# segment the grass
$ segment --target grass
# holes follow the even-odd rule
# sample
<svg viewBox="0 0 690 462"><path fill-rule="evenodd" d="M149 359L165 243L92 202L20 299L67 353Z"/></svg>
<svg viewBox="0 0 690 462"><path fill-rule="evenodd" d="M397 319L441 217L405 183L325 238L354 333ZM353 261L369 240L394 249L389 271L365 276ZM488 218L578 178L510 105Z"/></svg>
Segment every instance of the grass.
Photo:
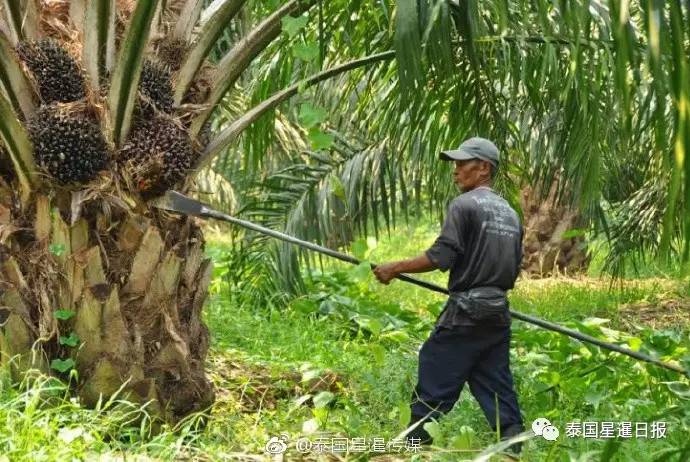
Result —
<svg viewBox="0 0 690 462"><path fill-rule="evenodd" d="M219 460L268 460L262 451L271 436L288 435L292 460L297 456L293 445L301 435L315 440L323 431L327 435L393 439L407 424L408 403L416 378L417 350L427 337L444 298L399 281L382 287L369 276L343 265L328 263L324 274L315 274L309 294L282 310L234 303L230 287L216 279L205 313L213 337L208 369L217 389L217 400L204 429L195 418L152 435L138 409L116 400L94 410L84 408L70 396L64 384L43 377L12 386L7 367L0 374L0 460L81 460L117 458ZM538 417L548 417L562 432L557 443L533 438L524 445L523 461L591 460L687 460L690 449L686 438L690 427L690 387L687 379L616 354L610 354L561 336L515 321L512 350L513 373L526 424ZM619 314L620 306L633 304L657 305L666 299L688 297L687 282L671 279L631 279L612 291L608 282L590 278L558 278L545 280L521 279L511 295L512 308L559 322L611 341L630 345L670 361L687 361L690 347L687 317L671 330L630 329ZM393 454L388 460L469 460L497 441L472 397L466 390L453 410L430 429L435 435L436 446L425 455ZM669 424L666 439L604 440L563 437L568 421L661 421ZM416 255L433 241L436 228L432 224L399 230L372 247L367 258L379 262ZM219 258L228 250L224 241L211 242L211 254ZM446 274L434 273L421 276L443 285ZM377 453L359 455L359 460L376 459ZM305 460L318 460L317 453Z"/></svg>

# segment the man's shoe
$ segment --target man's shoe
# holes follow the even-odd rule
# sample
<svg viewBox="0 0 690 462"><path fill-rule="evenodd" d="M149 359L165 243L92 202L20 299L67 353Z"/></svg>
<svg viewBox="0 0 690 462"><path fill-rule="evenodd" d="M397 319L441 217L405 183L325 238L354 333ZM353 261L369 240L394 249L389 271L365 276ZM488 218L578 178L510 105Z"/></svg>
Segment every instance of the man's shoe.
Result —
<svg viewBox="0 0 690 462"><path fill-rule="evenodd" d="M505 440L510 438L523 432L525 427L521 424L513 424L501 430L501 440ZM517 442L508 447L507 451L516 455L520 455L522 447L522 442Z"/></svg>
<svg viewBox="0 0 690 462"><path fill-rule="evenodd" d="M412 443L414 442L410 440L413 438L422 445L428 445L432 444L433 440L431 436L423 427L428 420L423 420L425 416L420 416L412 415L409 423L408 428L417 423L417 426L413 429L407 434L406 439L408 442Z"/></svg>
<svg viewBox="0 0 690 462"><path fill-rule="evenodd" d="M423 427L424 422L421 423L406 435L406 441L411 444L418 443L421 445L432 445L433 439L427 431Z"/></svg>

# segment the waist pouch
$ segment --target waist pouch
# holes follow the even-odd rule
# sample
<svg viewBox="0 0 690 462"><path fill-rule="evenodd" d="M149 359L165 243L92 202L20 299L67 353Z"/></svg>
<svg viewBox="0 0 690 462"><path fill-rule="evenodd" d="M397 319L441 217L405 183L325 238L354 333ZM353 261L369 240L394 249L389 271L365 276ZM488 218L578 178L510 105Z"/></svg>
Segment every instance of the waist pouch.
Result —
<svg viewBox="0 0 690 462"><path fill-rule="evenodd" d="M508 312L509 306L505 291L499 288L493 287L478 287L465 291L451 294L449 300L449 304L452 304L474 321L485 321L500 318Z"/></svg>

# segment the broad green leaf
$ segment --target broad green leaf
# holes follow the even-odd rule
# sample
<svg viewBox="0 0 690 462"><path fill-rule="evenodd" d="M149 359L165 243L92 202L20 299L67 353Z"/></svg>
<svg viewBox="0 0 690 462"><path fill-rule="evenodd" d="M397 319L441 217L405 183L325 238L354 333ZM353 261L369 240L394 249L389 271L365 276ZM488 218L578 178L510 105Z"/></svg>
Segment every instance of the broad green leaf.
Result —
<svg viewBox="0 0 690 462"><path fill-rule="evenodd" d="M374 360L374 365L381 367L384 363L386 350L383 346L379 344L374 343L369 346L369 351L371 355Z"/></svg>
<svg viewBox="0 0 690 462"><path fill-rule="evenodd" d="M597 409L602 401L607 397L607 394L594 388L590 388L585 394L584 398L586 402L594 406L595 409Z"/></svg>
<svg viewBox="0 0 690 462"><path fill-rule="evenodd" d="M309 129L325 121L327 117L327 112L324 108L313 106L311 103L307 102L300 105L299 118L300 123L305 127Z"/></svg>
<svg viewBox="0 0 690 462"><path fill-rule="evenodd" d="M423 424L423 428L427 431L432 438L438 441L442 435L440 424L434 421L428 421Z"/></svg>
<svg viewBox="0 0 690 462"><path fill-rule="evenodd" d="M313 399L314 404L315 408L324 408L335 399L335 395L331 392L326 391L322 391L315 395Z"/></svg>
<svg viewBox="0 0 690 462"><path fill-rule="evenodd" d="M52 360L51 364L51 368L63 373L71 369L75 366L75 362L72 358L64 359L56 359Z"/></svg>
<svg viewBox="0 0 690 462"><path fill-rule="evenodd" d="M154 16L160 0L138 0L120 45L120 50L112 77L108 99L108 104L110 112L110 121L112 129L111 139L116 146L121 145L126 138L130 127L135 104L144 55L146 50Z"/></svg>
<svg viewBox="0 0 690 462"><path fill-rule="evenodd" d="M318 307L314 301L305 298L301 298L292 302L290 305L292 308L299 312L306 313L311 313L317 311Z"/></svg>
<svg viewBox="0 0 690 462"><path fill-rule="evenodd" d="M561 238L562 239L568 239L585 236L587 232L587 230L586 229L578 228L573 228L575 229L570 229L562 233Z"/></svg>
<svg viewBox="0 0 690 462"><path fill-rule="evenodd" d="M76 315L76 312L72 310L62 309L58 310L57 309L54 313L55 318L61 320L67 320L71 318Z"/></svg>
<svg viewBox="0 0 690 462"><path fill-rule="evenodd" d="M63 244L57 244L53 243L49 245L49 252L54 255L58 257L62 256L65 252L65 245Z"/></svg>
<svg viewBox="0 0 690 462"><path fill-rule="evenodd" d="M70 347L74 347L78 345L80 340L80 339L76 333L72 332L71 332L69 336L60 336L59 339L59 343L66 346Z"/></svg>
<svg viewBox="0 0 690 462"><path fill-rule="evenodd" d="M629 346L631 350L635 351L639 351L640 348L642 344L642 340L640 338L636 337L632 337L627 339L628 346Z"/></svg>
<svg viewBox="0 0 690 462"><path fill-rule="evenodd" d="M329 149L332 145L334 141L334 136L330 134L325 133L320 130L316 128L312 128L309 132L308 136L313 150L325 150Z"/></svg>
<svg viewBox="0 0 690 462"><path fill-rule="evenodd" d="M395 331L390 331L383 334L381 338L385 338L401 344L408 342L410 339L410 335L406 331L402 330L393 330Z"/></svg>
<svg viewBox="0 0 690 462"><path fill-rule="evenodd" d="M307 62L311 62L315 60L319 57L319 47L318 43L301 43L293 46L293 55L297 58Z"/></svg>
<svg viewBox="0 0 690 462"><path fill-rule="evenodd" d="M401 401L398 403L399 419L399 424L401 427L405 427L409 424L411 416L411 411L409 403L405 401Z"/></svg>
<svg viewBox="0 0 690 462"><path fill-rule="evenodd" d="M363 316L358 316L353 320L363 329L369 331L372 335L377 336L379 335L383 327L382 323L377 319L372 318Z"/></svg>
<svg viewBox="0 0 690 462"><path fill-rule="evenodd" d="M348 273L353 281L360 282L366 281L372 273L371 267L369 262L362 262L349 270Z"/></svg>
<svg viewBox="0 0 690 462"><path fill-rule="evenodd" d="M455 449L463 450L467 450L472 449L476 433L472 428L464 425L459 428L458 434L450 440L450 446Z"/></svg>
<svg viewBox="0 0 690 462"><path fill-rule="evenodd" d="M294 37L302 29L307 25L308 19L306 16L302 15L303 16L294 17L288 16L281 18L282 29L287 33L290 38Z"/></svg>

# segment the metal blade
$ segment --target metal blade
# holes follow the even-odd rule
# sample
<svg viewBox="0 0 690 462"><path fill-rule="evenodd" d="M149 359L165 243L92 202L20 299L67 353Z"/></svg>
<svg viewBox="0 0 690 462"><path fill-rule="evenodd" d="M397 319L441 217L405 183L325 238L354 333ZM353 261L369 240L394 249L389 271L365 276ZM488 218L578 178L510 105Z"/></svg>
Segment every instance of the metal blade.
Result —
<svg viewBox="0 0 690 462"><path fill-rule="evenodd" d="M171 190L168 190L165 195L153 202L153 206L163 209L189 215L198 216L205 216L207 211L205 206L201 202L194 200L175 191Z"/></svg>

